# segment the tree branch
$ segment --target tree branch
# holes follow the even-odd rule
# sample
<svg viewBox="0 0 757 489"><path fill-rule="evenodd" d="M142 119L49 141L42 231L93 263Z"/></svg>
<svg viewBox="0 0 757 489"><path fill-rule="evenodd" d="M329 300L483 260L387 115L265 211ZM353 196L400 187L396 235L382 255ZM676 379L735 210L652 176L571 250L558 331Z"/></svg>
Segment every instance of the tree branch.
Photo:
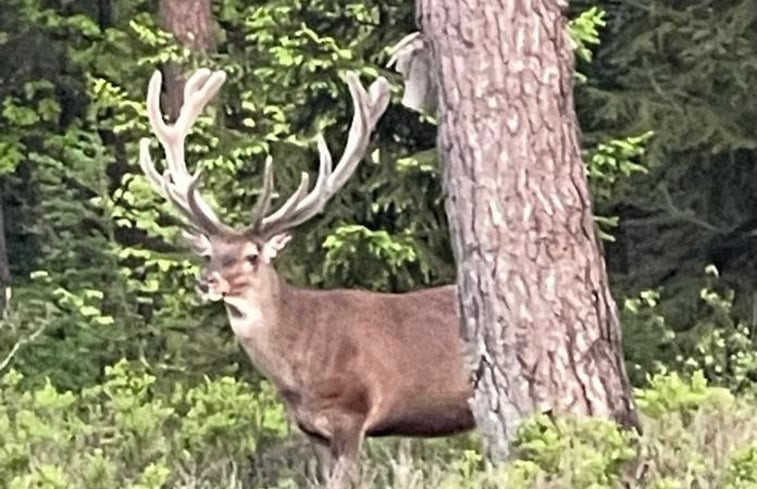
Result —
<svg viewBox="0 0 757 489"><path fill-rule="evenodd" d="M28 343L32 342L44 332L46 325L43 325L35 331L30 335L26 337L22 338L18 341L16 343L0 364L0 372L6 368L11 362L22 346Z"/></svg>
<svg viewBox="0 0 757 489"><path fill-rule="evenodd" d="M695 213L690 210L681 210L675 205L669 192L664 185L661 189L662 195L665 201L665 209L670 217L686 222L690 223L716 234L727 234L733 231L733 227L729 228L723 228L715 226L704 220L696 217Z"/></svg>

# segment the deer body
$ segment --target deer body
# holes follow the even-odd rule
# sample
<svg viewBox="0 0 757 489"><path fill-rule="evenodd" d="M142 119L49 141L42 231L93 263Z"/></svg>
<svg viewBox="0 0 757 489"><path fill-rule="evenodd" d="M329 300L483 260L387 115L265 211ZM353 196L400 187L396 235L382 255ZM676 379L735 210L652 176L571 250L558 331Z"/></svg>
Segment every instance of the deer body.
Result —
<svg viewBox="0 0 757 489"><path fill-rule="evenodd" d="M232 324L241 324L235 330L255 331L251 336L237 336L253 363L273 381L298 423L306 431L329 438L335 427L321 426L316 420L330 410L351 414L359 426L350 436L408 435L413 436L433 436L453 433L473 427L466 399L473 393L463 374L461 351L452 347L459 344L454 306L455 290L450 286L403 294L382 294L352 290L319 291L295 288L280 281L278 318L260 328L244 328L244 318L230 317Z"/></svg>
<svg viewBox="0 0 757 489"><path fill-rule="evenodd" d="M205 298L225 303L231 328L256 368L275 385L293 418L328 462L323 469L337 486L356 457L364 436L435 436L452 434L473 428L474 422L468 403L473 388L464 375L461 341L458 334L457 301L454 285L401 294L388 294L346 289L324 291L293 287L278 275L272 262L289 240L288 231L320 212L329 198L346 182L367 149L370 133L389 102L388 82L380 77L366 93L355 74L347 76L355 110L344 154L334 168L323 138L317 138L321 166L314 188L308 192L309 178L304 172L299 188L274 213L269 213L274 189L270 158L266 163L263 184L250 227L238 231L223 224L197 190L199 174L189 175L184 158L184 140L194 121L225 80L225 73L199 69L185 84L184 104L174 125L166 125L159 108L160 74L156 73L150 81L147 100L149 121L165 152L167 169L162 176L151 161L148 139L140 141L140 165L150 181L186 218L184 237L196 253L207 258L197 286Z"/></svg>
<svg viewBox="0 0 757 489"><path fill-rule="evenodd" d="M349 289L319 290L294 287L279 276L271 263L230 260L231 256L255 256L259 247L244 240L231 239L211 244L215 249L200 281L200 288L206 291L212 286L221 291L232 329L255 367L274 384L299 427L316 442L327 444L337 459L343 456L353 459L364 436L436 436L453 434L470 429L475 425L466 401L472 394L471 385L463 375L461 343L457 332L456 295L453 285L400 294L380 293Z"/></svg>

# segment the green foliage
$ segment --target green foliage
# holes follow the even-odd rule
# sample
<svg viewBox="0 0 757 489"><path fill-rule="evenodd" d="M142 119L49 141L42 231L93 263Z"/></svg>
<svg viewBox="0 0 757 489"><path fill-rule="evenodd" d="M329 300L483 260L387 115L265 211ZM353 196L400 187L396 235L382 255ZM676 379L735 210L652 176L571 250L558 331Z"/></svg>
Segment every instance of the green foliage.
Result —
<svg viewBox="0 0 757 489"><path fill-rule="evenodd" d="M412 284L412 278L404 276L409 271L408 266L418 262L418 257L410 239L402 240L392 237L385 231L372 231L361 225L340 226L322 243L327 252L324 266L328 274L336 278L336 282L345 286L385 289L396 288L390 285L403 280ZM366 257L373 258L369 263ZM359 263L356 257L361 257Z"/></svg>
<svg viewBox="0 0 757 489"><path fill-rule="evenodd" d="M177 383L169 393L156 389L156 377L137 364L121 362L107 369L103 384L75 392L58 390L48 382L34 389L23 389L22 376L13 370L0 379L0 486L12 488L61 488L74 487L85 489L124 487L136 489L215 484L219 487L245 477L244 460L280 440L288 431L280 406L271 396L270 388L257 389L228 377L207 380L192 388Z"/></svg>
<svg viewBox="0 0 757 489"><path fill-rule="evenodd" d="M749 487L757 485L757 443L737 451L731 456L729 464L726 470L725 483L728 488Z"/></svg>
<svg viewBox="0 0 757 489"><path fill-rule="evenodd" d="M252 386L229 377L209 378L192 387L179 382L167 390L159 387L154 374L139 363L122 362L107 368L104 383L77 392L58 390L48 382L31 389L24 388L22 375L12 370L0 378L0 485L11 488L41 487L91 489L110 488L213 487L311 487L306 451L282 442L289 432L280 405L274 400L267 384ZM568 487L597 489L627 487L661 487L746 488L757 479L755 405L728 394L724 389L708 387L701 373L687 379L677 374L653 376L648 387L637 391L637 401L644 416L645 434L640 437L601 420L536 416L523 424L514 447L514 460L495 469L485 464L474 439L463 438L424 443L370 441L362 466L359 489L385 487L404 489L427 487L472 489L502 487L529 488Z"/></svg>
<svg viewBox="0 0 757 489"><path fill-rule="evenodd" d="M651 381L651 387L637 391L638 403L643 413L648 416L645 426L646 440L642 440L641 456L647 467L646 484L650 487L746 487L734 482L733 472L734 466L743 467L742 480L747 480L755 474L749 473L748 464L738 463L740 454L754 443L757 434L753 420L753 403L748 399L737 399L722 388L707 386L702 373L697 373L687 380L677 375L657 375Z"/></svg>
<svg viewBox="0 0 757 489"><path fill-rule="evenodd" d="M676 351L672 341L677 337L675 333L669 326L657 307L659 298L659 292L648 290L642 292L636 297L626 299L621 310L621 316L625 359L629 376L633 385L640 385L644 383L648 376L675 362Z"/></svg>
<svg viewBox="0 0 757 489"><path fill-rule="evenodd" d="M695 324L700 306L692 297L702 288L701 270L711 262L717 266L725 282L736 291L733 316L750 323L753 312L754 275L756 262L754 229L757 192L755 173L757 104L749 83L757 68L757 16L750 0L688 0L680 2L592 2L581 0L570 3L574 13L598 4L606 13L599 46L595 48L592 63L580 65L587 81L577 87L577 108L585 140L592 145L622 135L640 135L653 130L655 135L648 143L644 164L649 170L628 180L633 185L621 185L595 212L619 217L619 226L611 231L617 242L606 248L616 296L635 295L640 289L660 290L659 307L675 329Z"/></svg>
<svg viewBox="0 0 757 489"><path fill-rule="evenodd" d="M707 283L693 299L697 302L700 311L694 324L685 324L675 329L661 312L659 306L659 293L655 291L643 291L638 297L625 300L622 317L625 354L632 382L637 385L643 384L646 377L654 373L671 369L691 375L695 372L702 372L709 381L736 392L755 391L754 383L757 378L757 353L754 348L755 340L755 331L737 317L733 312L734 291L721 283L717 270L713 265L706 269Z"/></svg>
<svg viewBox="0 0 757 489"><path fill-rule="evenodd" d="M593 198L600 202L606 202L615 192L615 187L635 173L646 173L648 169L639 162L644 155L646 146L653 135L651 131L639 136L611 140L607 142L598 144L586 158L588 171L587 177L590 183Z"/></svg>
<svg viewBox="0 0 757 489"><path fill-rule="evenodd" d="M236 225L244 222L257 195L262 164L268 154L275 156L277 189L282 198L295 189L302 171L314 171L317 160L313 139L321 130L337 155L351 114L342 73L350 68L375 79L385 39L401 35L392 21L378 29L377 19L410 12L410 8L360 2L324 2L303 6L295 2L272 2L254 6L225 1L214 13L221 27L217 57L201 59L161 32L147 2L114 2L110 8L98 11L85 2L43 5L31 0L15 0L0 7L0 31L7 33L0 52L14 69L0 68L0 189L6 214L14 294L3 337L8 340L5 354L20 343L12 363L33 383L49 375L56 386L74 388L99 382L103 366L123 357L144 358L170 375L196 377L212 371L235 372L238 353L227 330L220 334L221 310L198 306L193 289L196 268L175 245L177 230L171 211L149 187L135 165L138 138L150 134L144 110L145 83L154 67L168 61L184 63L188 71L199 64L225 68L230 75L215 107L203 114L187 144L189 165L205 170L205 194L217 196L218 211ZM449 279L449 249L437 198L418 199L418 195L438 195L438 178L416 178L412 185L394 183L393 155L419 143L408 126L418 123L395 115L393 125L405 133L404 143L382 152L374 164L366 164L321 219L304 227L280 264L291 280L318 285L347 284L366 273L354 267L365 259L384 275L364 287L408 288ZM346 254L331 246L344 238L331 230L364 228L368 233L349 233L349 242L359 254ZM419 138L433 145L433 135L427 132ZM381 205L371 204L371 194L381 195ZM26 340L41 330L30 349ZM396 281L389 270L405 275Z"/></svg>
<svg viewBox="0 0 757 489"><path fill-rule="evenodd" d="M713 265L706 269L711 278L709 285L701 290L700 297L705 309L694 327L687 332L689 342L687 351L689 355L683 363L682 371L703 370L710 379L735 391L754 390L754 384L757 379L757 351L754 347L756 339L754 329L733 314L734 291L723 287L717 281L719 272Z"/></svg>
<svg viewBox="0 0 757 489"><path fill-rule="evenodd" d="M587 168L587 178L592 196L596 205L601 208L609 202L612 196L619 192L619 187L623 185L630 185L631 179L627 178L637 173L643 174L647 172L646 167L640 162L645 153L646 145L653 135L651 131L639 136L614 139L599 144L583 155ZM609 229L618 226L618 217L598 215L594 217L599 226L600 238L609 241L615 241Z"/></svg>
<svg viewBox="0 0 757 489"><path fill-rule="evenodd" d="M637 398L638 406L649 416L658 418L672 412L689 415L707 403L722 399L732 399L731 395L726 389L708 387L706 379L701 371L695 371L690 380L684 380L676 372L666 375L658 374L651 377L648 388L638 390Z"/></svg>
<svg viewBox="0 0 757 489"><path fill-rule="evenodd" d="M606 13L597 6L594 6L582 12L576 17L570 20L568 25L572 39L575 44L576 56L581 60L587 62L591 61L593 54L591 48L600 44L599 28L606 26Z"/></svg>
<svg viewBox="0 0 757 489"><path fill-rule="evenodd" d="M561 474L562 481L571 487L580 488L603 486L613 486L619 482L620 469L624 463L635 459L636 453L633 447L634 436L630 433L620 431L613 423L599 420L588 420L561 419L556 422L545 416L538 416L526 422L519 428L518 441L513 445L520 464L526 465L531 464L542 474Z"/></svg>

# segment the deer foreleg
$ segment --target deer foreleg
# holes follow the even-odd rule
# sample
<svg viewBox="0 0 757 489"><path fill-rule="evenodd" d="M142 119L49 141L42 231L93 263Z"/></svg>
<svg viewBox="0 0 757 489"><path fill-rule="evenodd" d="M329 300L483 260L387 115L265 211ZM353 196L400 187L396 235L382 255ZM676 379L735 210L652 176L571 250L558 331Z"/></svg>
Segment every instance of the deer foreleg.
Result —
<svg viewBox="0 0 757 489"><path fill-rule="evenodd" d="M327 484L334 470L337 461L333 455L330 442L320 436L308 435L308 437L314 452L317 464L316 479L319 483L324 485Z"/></svg>
<svg viewBox="0 0 757 489"><path fill-rule="evenodd" d="M316 416L308 435L316 454L322 479L328 489L342 489L350 486L350 481L354 481L357 474L357 458L364 435L364 418L353 413L348 414L330 411Z"/></svg>

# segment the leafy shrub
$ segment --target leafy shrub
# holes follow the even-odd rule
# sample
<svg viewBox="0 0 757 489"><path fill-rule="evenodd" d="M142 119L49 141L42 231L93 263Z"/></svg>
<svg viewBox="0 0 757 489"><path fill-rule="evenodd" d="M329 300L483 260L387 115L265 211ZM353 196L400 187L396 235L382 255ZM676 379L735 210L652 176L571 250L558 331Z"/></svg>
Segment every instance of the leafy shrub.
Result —
<svg viewBox="0 0 757 489"><path fill-rule="evenodd" d="M730 456L728 465L726 469L725 480L726 487L730 488L749 487L757 487L757 443L754 443L743 449L738 450Z"/></svg>
<svg viewBox="0 0 757 489"><path fill-rule="evenodd" d="M645 417L645 431L640 450L641 463L645 471L644 486L680 488L750 487L734 482L756 476L757 472L751 471L747 456L742 455L757 439L757 410L750 400L735 397L724 388L708 386L704 376L700 371L687 380L677 374L659 374L651 378L649 387L637 391L638 404Z"/></svg>
<svg viewBox="0 0 757 489"><path fill-rule="evenodd" d="M709 403L720 399L725 400L731 400L732 396L729 391L723 388L709 387L702 371L697 371L687 380L683 379L678 373L674 372L667 374L658 374L651 377L648 388L637 390L637 404L649 417L657 418L671 413L675 413L687 416Z"/></svg>
<svg viewBox="0 0 757 489"><path fill-rule="evenodd" d="M701 290L700 296L704 311L687 334L689 341L688 347L679 360L681 370L687 372L703 370L708 378L735 391L754 390L757 379L757 340L754 336L756 331L735 315L733 309L735 291L723 287L717 282L718 274L716 267L710 266L707 270L711 284Z"/></svg>
<svg viewBox="0 0 757 489"><path fill-rule="evenodd" d="M633 447L633 434L619 430L613 423L602 420L579 420L568 418L553 420L545 416L538 416L523 424L519 430L518 441L513 445L520 464L530 462L539 468L539 472L547 474L562 474L563 479L575 488L592 487L597 484L612 485L618 482L621 464L633 459L636 453Z"/></svg>
<svg viewBox="0 0 757 489"><path fill-rule="evenodd" d="M190 487L310 487L315 469L312 454L303 437L290 433L284 412L267 384L253 385L228 377L206 378L194 384L162 385L143 363L122 361L106 369L104 382L77 392L60 390L49 382L33 387L25 386L21 374L11 370L0 379L0 488L146 489ZM519 488L577 488L606 489L623 487L729 489L752 487L757 477L757 407L746 398L737 397L722 387L709 386L703 371L689 376L676 373L650 375L647 387L636 390L636 400L643 416L644 436L624 432L609 422L593 419L535 417L523 423L513 447L514 460L495 469L486 465L476 435L429 441L369 440L362 461L360 489L375 488L417 489L426 487L463 489L508 487Z"/></svg>
<svg viewBox="0 0 757 489"><path fill-rule="evenodd" d="M637 296L626 299L620 312L623 331L624 356L630 381L634 385L642 385L650 375L673 363L675 359L675 333L669 326L664 317L657 308L659 292L650 290L640 292Z"/></svg>
<svg viewBox="0 0 757 489"><path fill-rule="evenodd" d="M658 308L659 296L658 291L643 291L636 297L626 299L622 313L625 356L630 377L634 385L642 385L651 374L663 371L676 370L692 376L697 370L702 372L707 380L737 392L754 391L757 378L757 356L755 330L739 319L733 310L734 291L720 283L717 268L710 266L706 268L707 283L695 299L699 306L700 313L694 322L674 330Z"/></svg>
<svg viewBox="0 0 757 489"><path fill-rule="evenodd" d="M107 369L105 382L77 393L58 390L50 383L34 389L21 388L21 375L13 371L5 375L0 382L0 485L11 488L138 488L183 487L195 484L228 486L232 480L241 480L248 475L245 470L257 453L276 444L289 432L280 405L274 400L268 387L257 388L231 378L208 379L196 386L176 385L171 393L161 393L155 389L156 378L138 364L121 362Z"/></svg>

